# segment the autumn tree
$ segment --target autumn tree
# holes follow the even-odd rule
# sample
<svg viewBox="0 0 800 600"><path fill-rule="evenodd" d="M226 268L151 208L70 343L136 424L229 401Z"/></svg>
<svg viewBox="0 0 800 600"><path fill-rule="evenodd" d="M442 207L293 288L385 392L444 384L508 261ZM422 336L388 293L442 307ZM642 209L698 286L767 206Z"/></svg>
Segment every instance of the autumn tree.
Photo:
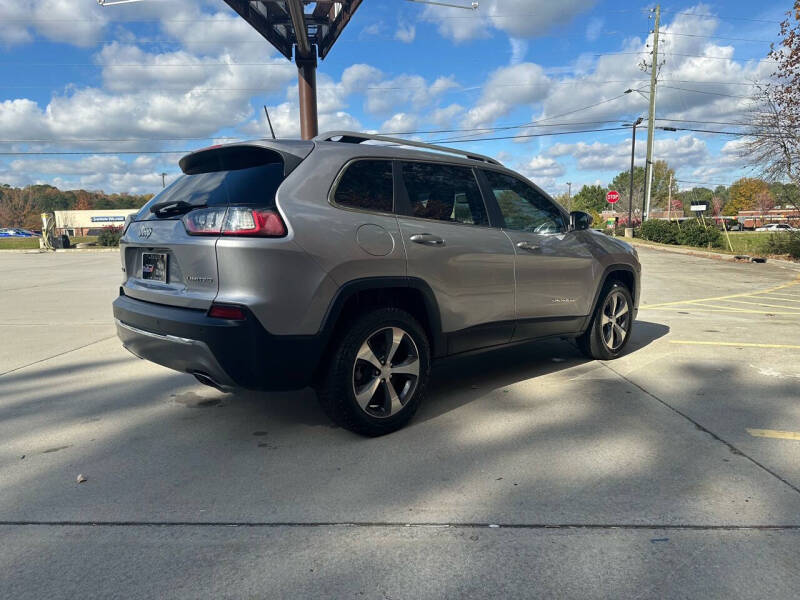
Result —
<svg viewBox="0 0 800 600"><path fill-rule="evenodd" d="M727 216L733 216L737 215L739 211L748 210L757 210L757 197L761 194L765 194L769 195L769 189L767 183L761 179L744 177L738 180L731 185L728 191L729 195L729 202L724 206L723 214Z"/></svg>
<svg viewBox="0 0 800 600"><path fill-rule="evenodd" d="M723 198L717 195L714 195L711 200L711 204L712 212L713 216L718 217L723 214L722 213L724 205L724 202Z"/></svg>
<svg viewBox="0 0 800 600"><path fill-rule="evenodd" d="M795 0L794 5L780 25L780 42L772 44L768 57L777 64L770 83L757 86L754 98L754 107L750 116L744 154L752 166L758 169L764 178L770 181L783 181L788 180L796 186L800 186L800 0ZM797 199L793 197L788 203L800 210Z"/></svg>
<svg viewBox="0 0 800 600"><path fill-rule="evenodd" d="M84 190L78 190L76 193L76 201L74 206L74 210L87 210L91 209L91 206L89 193Z"/></svg>
<svg viewBox="0 0 800 600"><path fill-rule="evenodd" d="M30 189L4 188L0 192L0 226L9 227L36 228L40 221L39 212L30 192Z"/></svg>

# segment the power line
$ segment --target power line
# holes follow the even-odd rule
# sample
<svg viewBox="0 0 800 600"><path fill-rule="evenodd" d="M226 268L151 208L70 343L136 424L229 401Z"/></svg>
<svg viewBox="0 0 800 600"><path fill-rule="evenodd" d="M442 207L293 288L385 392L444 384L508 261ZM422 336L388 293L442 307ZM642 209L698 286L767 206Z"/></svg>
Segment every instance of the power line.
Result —
<svg viewBox="0 0 800 600"><path fill-rule="evenodd" d="M766 23L773 24L780 24L780 21L739 17L728 16L720 17L716 15L700 13L694 13L686 11L677 11L674 9L664 9L664 12L670 12L675 15L690 16L703 19L709 19L727 21L735 20L738 21L745 21Z"/></svg>
<svg viewBox="0 0 800 600"><path fill-rule="evenodd" d="M665 52L666 55L673 56L700 58L716 60L724 60L748 62L768 62L775 63L779 61L771 59L759 58L743 58L716 56L711 56L696 54ZM621 52L599 53L592 55L596 57L624 55L648 55L652 53L648 51L632 51L630 52Z"/></svg>
<svg viewBox="0 0 800 600"><path fill-rule="evenodd" d="M712 35L692 34L682 33L667 31L662 31L660 35L675 36L696 38L715 39L730 41L737 41L757 43L766 43L768 44L773 42L773 40L763 40L746 38L730 37Z"/></svg>
<svg viewBox="0 0 800 600"><path fill-rule="evenodd" d="M539 137L567 135L582 133L587 133L611 131L621 131L625 128L621 126L614 128L605 128L578 130L565 132L555 132L532 134L523 134L508 136L502 136L483 138L451 138L438 140L434 140L430 143L442 143L479 142L512 139L521 139Z"/></svg>
<svg viewBox="0 0 800 600"><path fill-rule="evenodd" d="M735 95L718 92L714 92L702 90L697 90L686 88L673 86L663 85L662 83L661 88L662 88L692 92L700 94L734 98L743 99L753 99L749 96Z"/></svg>

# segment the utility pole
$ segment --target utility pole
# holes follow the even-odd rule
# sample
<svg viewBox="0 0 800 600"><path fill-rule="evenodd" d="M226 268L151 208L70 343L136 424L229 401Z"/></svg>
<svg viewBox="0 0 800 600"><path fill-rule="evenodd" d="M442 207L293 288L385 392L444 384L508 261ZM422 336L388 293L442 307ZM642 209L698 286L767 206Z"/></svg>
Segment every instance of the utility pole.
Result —
<svg viewBox="0 0 800 600"><path fill-rule="evenodd" d="M568 211L572 212L571 211L571 182L567 182L568 190L568 203L567 205Z"/></svg>
<svg viewBox="0 0 800 600"><path fill-rule="evenodd" d="M634 193L634 162L635 154L636 132L637 126L641 124L643 120L640 116L632 125L632 136L631 159L630 175L629 196L629 205L627 226L625 232L625 237L633 237L633 232L632 213Z"/></svg>
<svg viewBox="0 0 800 600"><path fill-rule="evenodd" d="M658 67L658 50L660 18L660 5L656 5L654 10L655 14L655 20L651 72L649 107L647 151L646 160L645 187L645 205L642 217L643 222L649 215L652 183L653 169L654 122L655 118L656 94Z"/></svg>

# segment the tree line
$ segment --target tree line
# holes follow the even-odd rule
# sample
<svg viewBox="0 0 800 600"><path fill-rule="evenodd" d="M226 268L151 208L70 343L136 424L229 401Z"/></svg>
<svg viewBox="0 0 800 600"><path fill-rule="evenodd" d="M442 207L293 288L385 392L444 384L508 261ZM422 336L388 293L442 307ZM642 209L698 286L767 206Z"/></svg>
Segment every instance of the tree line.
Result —
<svg viewBox="0 0 800 600"><path fill-rule="evenodd" d="M795 184L750 177L740 178L730 186L718 185L713 187L699 186L679 191L674 170L663 160L654 163L650 211L671 211L677 214L691 215L690 206L694 204L706 204L708 208L707 214L729 216L736 216L740 211L753 210L764 212L777 207L790 208L800 205L800 188ZM600 220L600 213L611 208L627 215L631 201L633 202L632 211L635 220L641 217L644 200L645 169L637 166L634 170L634 186L632 196L630 192L630 170L622 171L606 186L598 185L585 185L570 199L566 193L557 196L556 200L564 206L591 213L598 224ZM606 201L606 193L611 190L619 191L620 199L613 207Z"/></svg>
<svg viewBox="0 0 800 600"><path fill-rule="evenodd" d="M139 208L152 198L152 194L137 195L133 194L107 194L101 191L71 190L62 190L50 185L34 185L18 188L5 184L0 184L0 227L19 227L38 230L41 226L41 213L59 210L120 209Z"/></svg>

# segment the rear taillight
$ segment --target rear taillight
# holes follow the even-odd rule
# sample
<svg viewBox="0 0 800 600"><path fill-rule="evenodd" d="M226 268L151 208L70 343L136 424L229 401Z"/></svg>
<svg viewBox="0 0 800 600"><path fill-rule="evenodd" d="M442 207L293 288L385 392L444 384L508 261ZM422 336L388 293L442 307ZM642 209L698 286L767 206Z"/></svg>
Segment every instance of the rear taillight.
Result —
<svg viewBox="0 0 800 600"><path fill-rule="evenodd" d="M189 212L182 218L186 231L191 235L219 235L269 237L280 237L285 236L287 232L285 224L279 214L273 210L256 209L232 206L227 207L200 209Z"/></svg>
<svg viewBox="0 0 800 600"><path fill-rule="evenodd" d="M237 306L221 305L214 304L210 309L207 316L218 318L232 320L245 320L246 316L243 309Z"/></svg>

